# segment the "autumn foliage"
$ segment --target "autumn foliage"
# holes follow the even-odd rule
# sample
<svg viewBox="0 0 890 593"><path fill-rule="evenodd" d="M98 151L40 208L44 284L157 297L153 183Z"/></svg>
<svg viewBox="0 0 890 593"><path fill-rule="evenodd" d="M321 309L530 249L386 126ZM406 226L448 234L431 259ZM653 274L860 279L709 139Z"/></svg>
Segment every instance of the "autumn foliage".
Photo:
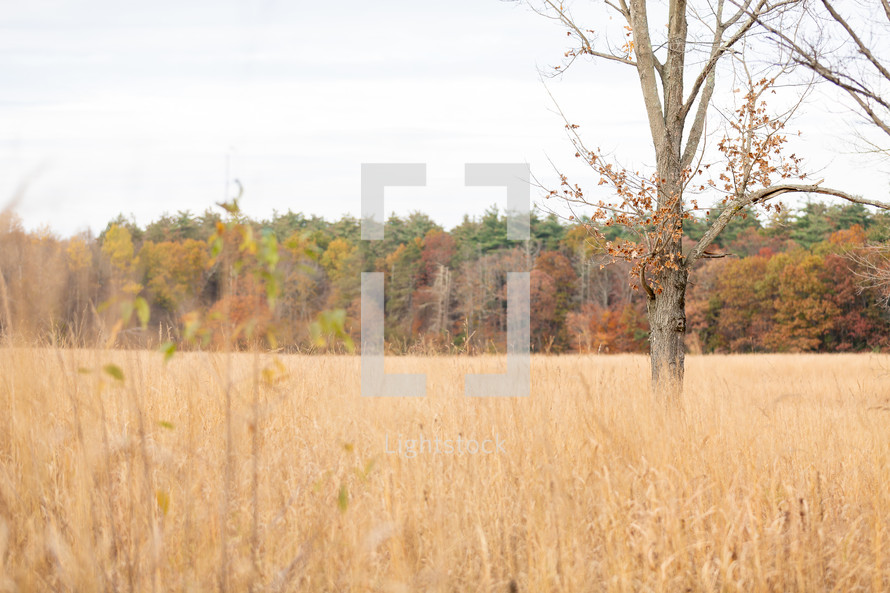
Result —
<svg viewBox="0 0 890 593"><path fill-rule="evenodd" d="M263 345L302 351L319 348L314 330L322 312L342 311L343 330L358 344L360 321L360 272L384 271L386 286L385 340L392 352L504 352L507 274L512 271L530 271L532 351L540 352L645 352L649 344L645 296L627 285L633 263L617 261L589 236L584 219L567 226L554 217L532 216L532 238L527 243L507 240L505 216L494 208L447 231L422 214L390 218L384 242L361 241L358 221L347 217L333 223L289 212L264 221L244 220L224 225L225 213L166 217L143 228L119 217L97 238L85 234L62 240L45 228L28 233L14 217L7 217L0 235L0 271L5 284L0 309L3 331L28 339L61 344L91 345L106 340L116 309L107 305L134 298L144 298L151 310L151 323L143 331L134 320L120 332L117 345L150 346L169 341L186 348L189 321L200 318L213 340L201 347L221 346L227 334L236 348ZM687 294L688 331L687 348L693 352L811 352L870 351L889 347L890 328L882 290L863 287L855 257L869 242L886 240L890 233L890 218L857 205L831 206L813 202L796 212L774 211L768 216L738 216L713 246L729 256L701 263ZM684 242L691 243L707 229L708 217L693 217L683 222ZM263 250L276 249L274 270L262 261ZM626 236L612 228L609 240L618 243ZM268 282L274 279L276 298L270 303ZM220 224L229 234L220 239Z"/></svg>

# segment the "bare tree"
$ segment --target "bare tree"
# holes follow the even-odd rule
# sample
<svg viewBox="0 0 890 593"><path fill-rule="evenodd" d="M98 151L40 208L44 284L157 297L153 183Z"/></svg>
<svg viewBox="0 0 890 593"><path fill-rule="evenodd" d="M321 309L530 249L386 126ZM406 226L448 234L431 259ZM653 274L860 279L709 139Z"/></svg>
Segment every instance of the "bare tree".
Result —
<svg viewBox="0 0 890 593"><path fill-rule="evenodd" d="M809 27L801 27L791 34L767 21L758 23L782 49L790 53L793 60L836 88L852 101L852 106L871 130L876 131L883 140L874 141L863 135L869 150L890 156L890 96L886 93L890 87L890 0L874 0L862 2L819 0L801 5L800 19L808 22ZM848 252L847 256L856 266L862 289L876 289L882 296L882 304L890 307L890 246L879 244L867 246L861 250Z"/></svg>
<svg viewBox="0 0 890 593"><path fill-rule="evenodd" d="M799 3L801 9L798 18L809 25L795 29L793 33L784 30L768 20L758 18L758 23L785 50L789 52L796 63L805 67L846 94L864 119L886 135L890 137L890 98L886 94L890 80L890 0L873 0L860 2L819 0L817 2ZM885 153L890 146L875 147Z"/></svg>
<svg viewBox="0 0 890 593"><path fill-rule="evenodd" d="M762 77L746 73L748 92L729 124L730 129L719 147L725 157L725 172L700 184L695 177L710 175L701 164L706 124L717 84L718 64L739 53L758 31L758 25L770 25L799 4L799 0L740 0L738 7L722 0L701 1L669 0L657 9L666 9L667 27L650 24L650 5L644 0L604 0L605 9L616 13L624 28L616 33L625 43L617 45L615 31L599 36L576 20L568 6L558 0L528 0L537 12L562 24L575 45L565 53L567 62L557 68L561 71L581 57L618 62L636 70L655 157L655 170L648 176L626 170L585 146L575 124L565 122L578 156L590 166L612 193L609 199L595 200L562 175L562 187L549 193L572 204L594 207L589 230L601 240L601 226L619 225L635 233L639 241L603 242L611 256L633 262L633 280L647 294L650 329L651 378L655 394L668 401L680 398L684 373L685 295L690 273L699 259L718 256L708 249L734 216L753 205L764 205L778 196L795 192L819 193L886 209L889 205L859 198L843 191L801 181L796 158L775 158L785 142L782 118L770 118L763 109L763 94L774 87L779 74ZM684 253L682 221L698 208L695 191L716 196L723 210L700 240ZM655 22L663 22L664 15L658 14Z"/></svg>

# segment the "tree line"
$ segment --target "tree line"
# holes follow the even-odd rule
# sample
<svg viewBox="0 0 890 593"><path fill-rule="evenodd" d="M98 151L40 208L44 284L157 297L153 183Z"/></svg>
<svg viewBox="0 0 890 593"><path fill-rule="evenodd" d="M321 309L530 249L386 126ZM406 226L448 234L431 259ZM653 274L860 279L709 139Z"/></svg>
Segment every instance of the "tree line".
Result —
<svg viewBox="0 0 890 593"><path fill-rule="evenodd" d="M386 220L384 241L361 241L359 220L346 215L335 222L290 211L254 221L238 211L168 214L143 227L119 215L97 236L86 233L62 239L46 228L28 232L15 215L5 214L0 231L0 268L3 332L29 342L90 346L105 342L120 314L117 305L139 299L151 313L145 328L129 318L113 332L116 345L148 347L167 342L186 347L190 322L199 314L210 337L240 326L237 347L257 345L299 352L342 348L343 341L321 339L335 319L346 340L359 343L361 272L376 271L385 273L385 336L388 349L395 353L477 353L505 351L506 277L510 271L530 271L531 299L531 346L534 352L646 352L649 336L645 294L627 283L631 264L615 258L587 232L585 220L564 221L553 214L533 213L529 241L508 241L505 214L492 206L481 217L468 217L448 231L420 211ZM710 249L687 294L687 350L704 353L877 351L890 345L890 320L881 288L860 281L868 245L890 240L890 216L855 204L838 205L810 202L797 211L780 210L766 217L736 216ZM707 216L684 221L683 240L693 245L721 212L712 209ZM219 231L234 220L245 231L234 240ZM258 247L275 251L264 259L249 256ZM621 227L611 227L609 241L621 240ZM276 299L269 299L269 283L274 283Z"/></svg>

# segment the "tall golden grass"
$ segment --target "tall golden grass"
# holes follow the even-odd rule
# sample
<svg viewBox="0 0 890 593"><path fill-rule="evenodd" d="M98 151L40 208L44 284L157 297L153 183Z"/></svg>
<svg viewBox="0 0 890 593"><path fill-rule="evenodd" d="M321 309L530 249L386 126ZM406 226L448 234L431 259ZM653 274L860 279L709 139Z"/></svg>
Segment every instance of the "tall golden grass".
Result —
<svg viewBox="0 0 890 593"><path fill-rule="evenodd" d="M167 363L156 353L10 348L0 350L0 591L601 591L890 591L890 357L871 355L780 355L689 358L684 409L667 409L649 399L646 358L629 356L533 357L531 398L466 399L462 377L469 372L498 372L504 362L494 357L399 358L386 361L392 372L427 372L428 396L421 399L372 399L359 396L359 357L179 353ZM386 451L422 434L427 438L502 438L507 453L456 455L423 453L411 458Z"/></svg>

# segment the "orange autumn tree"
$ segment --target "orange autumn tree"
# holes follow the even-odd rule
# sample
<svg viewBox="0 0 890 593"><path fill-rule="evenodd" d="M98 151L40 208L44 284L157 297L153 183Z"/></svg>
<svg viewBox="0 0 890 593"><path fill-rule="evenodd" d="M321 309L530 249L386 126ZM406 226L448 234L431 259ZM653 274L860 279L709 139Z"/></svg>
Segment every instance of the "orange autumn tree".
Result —
<svg viewBox="0 0 890 593"><path fill-rule="evenodd" d="M650 4L643 0L604 0L604 9L618 16L619 29L601 35L577 21L565 3L554 0L528 1L542 14L561 23L575 44L566 54L567 66L583 57L616 62L636 70L654 154L654 168L648 175L626 169L584 144L575 124L565 121L577 155L591 167L599 183L608 187L608 198L589 197L581 186L562 176L560 189L549 192L575 206L591 207L589 230L613 258L632 263L632 282L646 293L650 329L649 342L653 391L663 400L677 401L682 391L685 361L684 338L687 326L685 297L691 271L700 259L716 255L707 250L731 220L751 206L767 206L767 201L792 192L820 193L884 208L889 206L801 180L796 157L782 157L784 119L769 117L761 96L776 82L772 76L759 81L750 79L745 98L720 146L726 169L714 177L702 163L706 125L717 85L718 64L737 57L749 41L756 24L783 17L792 1L743 0L736 7L722 0L706 1L669 0L650 25ZM697 243L684 247L682 222L698 209L695 193L716 198L721 212ZM610 226L620 226L631 239L606 242L603 230ZM786 68L777 67L778 75L786 74Z"/></svg>

